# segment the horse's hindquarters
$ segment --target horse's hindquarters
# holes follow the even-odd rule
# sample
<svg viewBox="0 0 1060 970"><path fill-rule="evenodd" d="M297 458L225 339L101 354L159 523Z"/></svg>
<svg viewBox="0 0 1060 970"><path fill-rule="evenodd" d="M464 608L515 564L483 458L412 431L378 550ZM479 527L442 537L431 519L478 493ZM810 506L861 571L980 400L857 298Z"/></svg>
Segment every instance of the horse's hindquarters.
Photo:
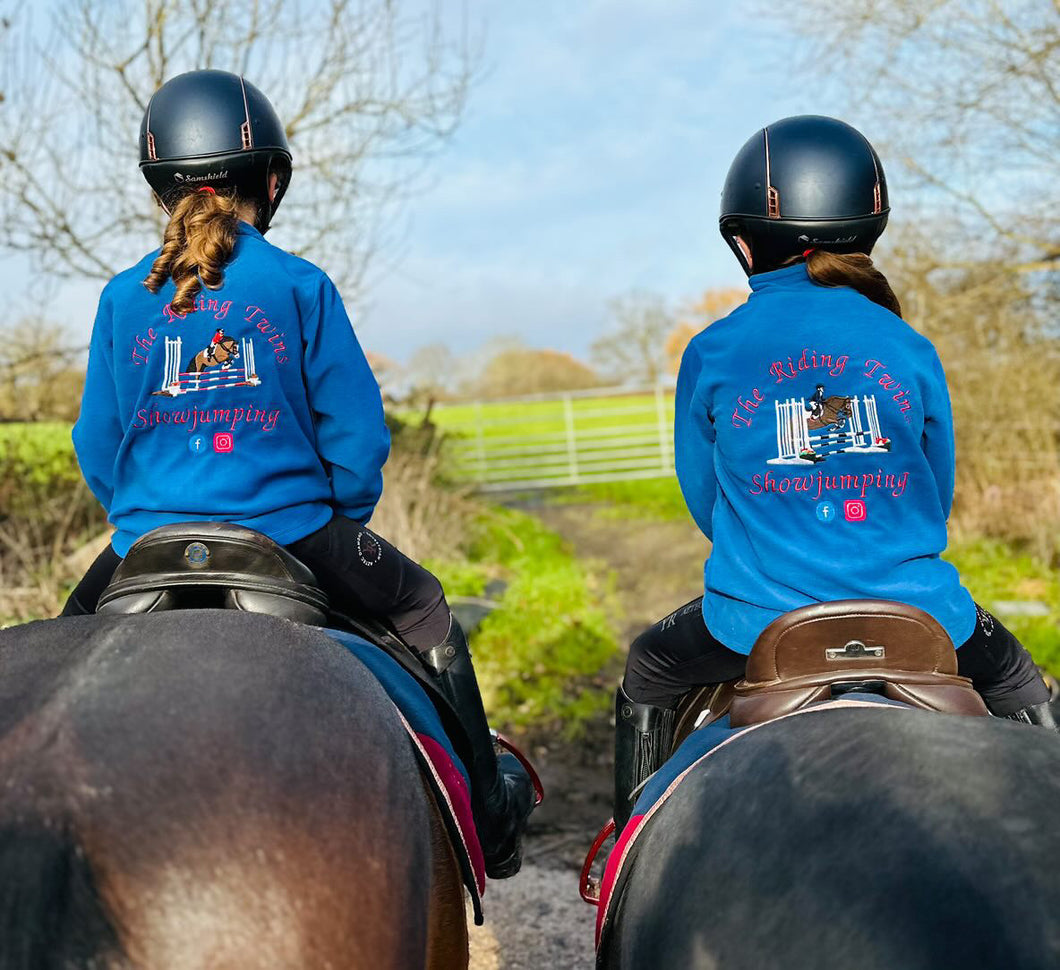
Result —
<svg viewBox="0 0 1060 970"><path fill-rule="evenodd" d="M777 966L869 969L1048 967L1060 965L1060 885L1055 866L1060 839L1053 817L1060 794L1060 744L1054 736L990 719L961 718L884 708L811 712L753 730L703 759L652 817L634 842L615 892L600 949L600 966L615 970L679 967L736 970Z"/></svg>
<svg viewBox="0 0 1060 970"><path fill-rule="evenodd" d="M381 689L352 655L318 631L273 618L217 610L130 617L77 617L0 632L0 770L9 783L0 793L0 827L59 825L74 835L121 951L138 968L312 967L395 968L426 966L435 893L454 893L462 916L463 894L452 853L439 860L433 803L427 794L408 738ZM28 886L24 867L17 885L13 872L0 871L0 897L15 906ZM47 955L62 953L63 939L55 938Z"/></svg>

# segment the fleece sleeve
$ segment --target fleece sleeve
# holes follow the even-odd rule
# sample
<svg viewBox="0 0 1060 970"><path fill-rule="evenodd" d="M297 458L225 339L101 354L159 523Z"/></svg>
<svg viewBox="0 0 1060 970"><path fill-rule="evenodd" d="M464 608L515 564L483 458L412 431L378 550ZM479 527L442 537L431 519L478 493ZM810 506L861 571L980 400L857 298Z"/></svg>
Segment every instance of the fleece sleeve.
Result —
<svg viewBox="0 0 1060 970"><path fill-rule="evenodd" d="M82 473L91 491L109 513L113 501L115 462L125 433L120 415L115 380L113 350L113 315L108 293L105 289L100 300L90 342L87 370L79 417L72 431L74 448Z"/></svg>
<svg viewBox="0 0 1060 970"><path fill-rule="evenodd" d="M953 417L946 379L940 360L936 353L933 357L929 387L924 397L924 429L922 439L922 447L934 477L944 515L948 518L952 508L955 480L955 450Z"/></svg>
<svg viewBox="0 0 1060 970"><path fill-rule="evenodd" d="M382 491L382 469L389 455L390 437L385 422L380 390L371 369L355 335L341 299L333 283L323 276L317 294L316 304L310 312L304 328L304 367L310 405L314 414L318 451L330 475L335 508L341 514L362 523L370 519Z"/></svg>
<svg viewBox="0 0 1060 970"><path fill-rule="evenodd" d="M693 341L684 352L679 372L675 398L675 466L678 480L687 505L694 520L707 538L713 540L712 517L717 490L717 483L714 466L715 431L705 402L700 399L699 385L703 363Z"/></svg>

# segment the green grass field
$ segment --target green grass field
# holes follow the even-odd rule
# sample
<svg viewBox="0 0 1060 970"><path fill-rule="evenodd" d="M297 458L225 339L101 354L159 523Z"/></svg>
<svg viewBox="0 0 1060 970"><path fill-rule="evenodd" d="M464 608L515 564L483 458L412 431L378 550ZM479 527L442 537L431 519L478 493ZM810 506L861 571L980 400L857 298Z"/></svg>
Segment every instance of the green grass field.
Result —
<svg viewBox="0 0 1060 970"><path fill-rule="evenodd" d="M436 406L432 413L432 421L443 431L462 436L475 434L480 427L484 437L534 436L551 433L564 434L567 416L563 401L553 400L510 402L485 402L481 404L446 404ZM649 431L658 427L658 406L656 397L651 394L631 394L572 398L570 404L571 415L577 430L602 430L643 424ZM673 392L661 394L664 420L672 427L673 417ZM410 418L415 421L417 416L409 414Z"/></svg>

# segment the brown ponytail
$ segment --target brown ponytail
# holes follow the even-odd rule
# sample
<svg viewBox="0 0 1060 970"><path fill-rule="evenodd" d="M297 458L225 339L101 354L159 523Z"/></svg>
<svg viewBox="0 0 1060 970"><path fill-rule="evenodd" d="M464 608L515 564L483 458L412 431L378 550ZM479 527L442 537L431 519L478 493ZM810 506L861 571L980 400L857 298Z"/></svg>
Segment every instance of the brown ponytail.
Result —
<svg viewBox="0 0 1060 970"><path fill-rule="evenodd" d="M860 253L836 253L817 249L813 249L806 254L806 265L810 279L816 284L823 286L848 286L899 316L902 316L900 303L885 276L876 268L868 255Z"/></svg>
<svg viewBox="0 0 1060 970"><path fill-rule="evenodd" d="M164 234L162 249L143 284L151 293L157 293L168 278L172 278L176 286L176 293L170 304L173 313L184 314L192 310L201 286L216 290L223 284L223 269L234 248L242 202L232 194L218 194L212 191L200 190L185 195L174 207Z"/></svg>

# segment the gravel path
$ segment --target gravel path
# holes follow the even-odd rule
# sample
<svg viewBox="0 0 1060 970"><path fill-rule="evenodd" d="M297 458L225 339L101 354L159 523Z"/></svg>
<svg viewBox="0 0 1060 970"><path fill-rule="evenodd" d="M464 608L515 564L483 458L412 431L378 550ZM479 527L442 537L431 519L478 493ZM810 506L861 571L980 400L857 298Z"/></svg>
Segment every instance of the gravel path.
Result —
<svg viewBox="0 0 1060 970"><path fill-rule="evenodd" d="M514 879L489 883L484 901L485 926L471 929L471 970L593 970L595 911L578 896L578 879L584 856L596 832L611 813L613 725L608 717L588 726L585 736L573 743L554 741L533 748L532 755L546 787L546 801L531 819L523 870ZM701 591L701 568L708 545L691 523L622 521L593 514L594 506L544 506L529 509L570 542L578 556L599 570L613 572L616 592L620 600L622 636L628 639Z"/></svg>
<svg viewBox="0 0 1060 970"><path fill-rule="evenodd" d="M486 922L482 927L471 927L471 970L594 970L593 941L595 910L580 899L577 892L577 872L528 863L516 878L489 884L484 902Z"/></svg>

